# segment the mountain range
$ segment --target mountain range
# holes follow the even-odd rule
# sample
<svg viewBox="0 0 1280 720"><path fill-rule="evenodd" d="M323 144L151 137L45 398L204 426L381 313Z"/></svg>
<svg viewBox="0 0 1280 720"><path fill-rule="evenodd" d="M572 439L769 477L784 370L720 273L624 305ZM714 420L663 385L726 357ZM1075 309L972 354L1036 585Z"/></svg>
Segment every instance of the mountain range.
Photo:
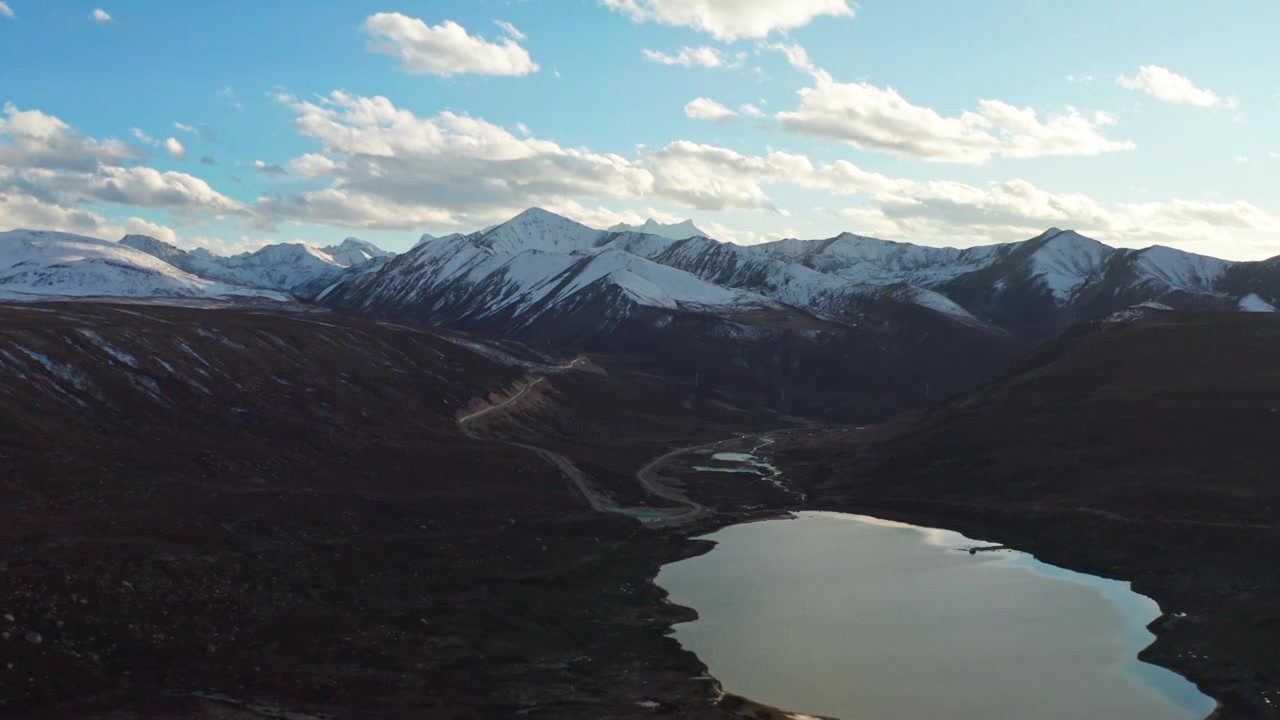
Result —
<svg viewBox="0 0 1280 720"><path fill-rule="evenodd" d="M623 363L677 380L754 396L765 404L856 419L896 411L990 376L1018 353L1074 324L1155 309L1273 312L1280 301L1280 261L1231 262L1159 246L1138 250L1113 248L1069 230L1052 229L1027 241L962 249L930 247L847 234L820 240L789 239L747 247L708 238L693 223L622 225L601 231L534 207L501 224L476 233L424 238L409 251L396 256L354 237L330 248L286 243L226 258L202 249L186 251L153 238L131 234L116 243L57 233L17 231L0 235L0 292L18 298L45 295L248 297L304 301L346 312L505 336L534 344L613 354Z"/></svg>

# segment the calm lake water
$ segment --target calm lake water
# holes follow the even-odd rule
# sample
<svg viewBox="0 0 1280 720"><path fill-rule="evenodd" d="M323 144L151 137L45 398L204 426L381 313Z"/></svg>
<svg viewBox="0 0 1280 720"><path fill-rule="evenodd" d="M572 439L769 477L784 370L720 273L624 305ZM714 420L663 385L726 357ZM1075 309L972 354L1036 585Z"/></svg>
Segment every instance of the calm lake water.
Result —
<svg viewBox="0 0 1280 720"><path fill-rule="evenodd" d="M1215 703L1178 674L1137 661L1136 654L1154 639L1144 626L1162 613L1154 601L1130 591L1129 585L1048 566L1021 552L969 553L959 549L981 544L956 533L833 513L803 513L794 519L731 526L706 537L720 544L709 554L666 566L656 579L676 603L697 609L700 620L676 626L676 638L705 662L727 691L791 711L857 720L1202 720L1213 711Z"/></svg>

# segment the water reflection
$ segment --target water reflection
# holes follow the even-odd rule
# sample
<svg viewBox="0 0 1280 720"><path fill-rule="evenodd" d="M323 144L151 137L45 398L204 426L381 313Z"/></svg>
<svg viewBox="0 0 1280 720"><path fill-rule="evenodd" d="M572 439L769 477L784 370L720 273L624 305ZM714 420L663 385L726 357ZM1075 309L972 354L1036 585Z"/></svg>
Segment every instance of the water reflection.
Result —
<svg viewBox="0 0 1280 720"><path fill-rule="evenodd" d="M901 720L905 718L1043 720L1122 718L1138 720L1198 720L1212 713L1214 703L1179 675L1135 660L1138 651L1153 640L1145 625L1161 614L1154 601L1131 592L1126 584L1050 567L1023 553L969 553L956 550L976 543L955 533L847 515L807 512L794 519L730 526L708 537L720 543L714 552L665 567L657 579L675 602L699 610L700 620L677 626L676 637L707 664L729 691L795 711L860 720Z"/></svg>

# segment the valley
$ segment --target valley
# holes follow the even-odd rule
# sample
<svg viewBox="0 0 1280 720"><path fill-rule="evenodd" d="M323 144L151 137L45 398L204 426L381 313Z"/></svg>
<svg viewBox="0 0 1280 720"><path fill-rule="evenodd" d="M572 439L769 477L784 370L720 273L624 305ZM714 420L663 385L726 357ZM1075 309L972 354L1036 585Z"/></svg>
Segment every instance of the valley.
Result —
<svg viewBox="0 0 1280 720"><path fill-rule="evenodd" d="M482 234L429 239L395 257L352 240L342 248L277 247L235 260L183 255L142 237L120 243L21 231L5 239L24 253L5 275L12 299L0 308L0 474L5 492L0 627L7 634L0 700L21 718L190 717L441 717L789 717L723 691L704 664L669 635L672 625L695 617L652 583L662 566L711 550L706 532L804 510L854 512L959 530L1089 574L1131 580L1166 609L1142 658L1178 672L1222 704L1216 718L1265 717L1274 691L1274 499L1268 476L1276 328L1269 265L1111 249L1059 230L1020 244L952 251L846 236L744 248L700 237L663 238L661 224L600 232L535 209Z"/></svg>

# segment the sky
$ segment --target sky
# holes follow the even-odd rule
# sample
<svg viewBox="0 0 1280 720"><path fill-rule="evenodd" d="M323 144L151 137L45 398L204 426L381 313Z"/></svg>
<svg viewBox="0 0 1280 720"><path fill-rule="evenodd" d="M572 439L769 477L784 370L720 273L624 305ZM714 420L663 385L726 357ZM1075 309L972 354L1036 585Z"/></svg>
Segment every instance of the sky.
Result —
<svg viewBox="0 0 1280 720"><path fill-rule="evenodd" d="M825 238L844 232L932 245L963 246L1027 239L1051 227L1071 228L1118 247L1163 244L1229 259L1280 256L1280 52L1272 37L1280 12L1275 0L1075 0L326 0L222 0L206 3L159 0L2 0L0 9L0 229L52 229L114 239L130 231L227 254L295 240L323 246L353 235L399 252L423 235L476 231L536 205L595 227L690 218L717 239L749 244L788 237Z"/></svg>

